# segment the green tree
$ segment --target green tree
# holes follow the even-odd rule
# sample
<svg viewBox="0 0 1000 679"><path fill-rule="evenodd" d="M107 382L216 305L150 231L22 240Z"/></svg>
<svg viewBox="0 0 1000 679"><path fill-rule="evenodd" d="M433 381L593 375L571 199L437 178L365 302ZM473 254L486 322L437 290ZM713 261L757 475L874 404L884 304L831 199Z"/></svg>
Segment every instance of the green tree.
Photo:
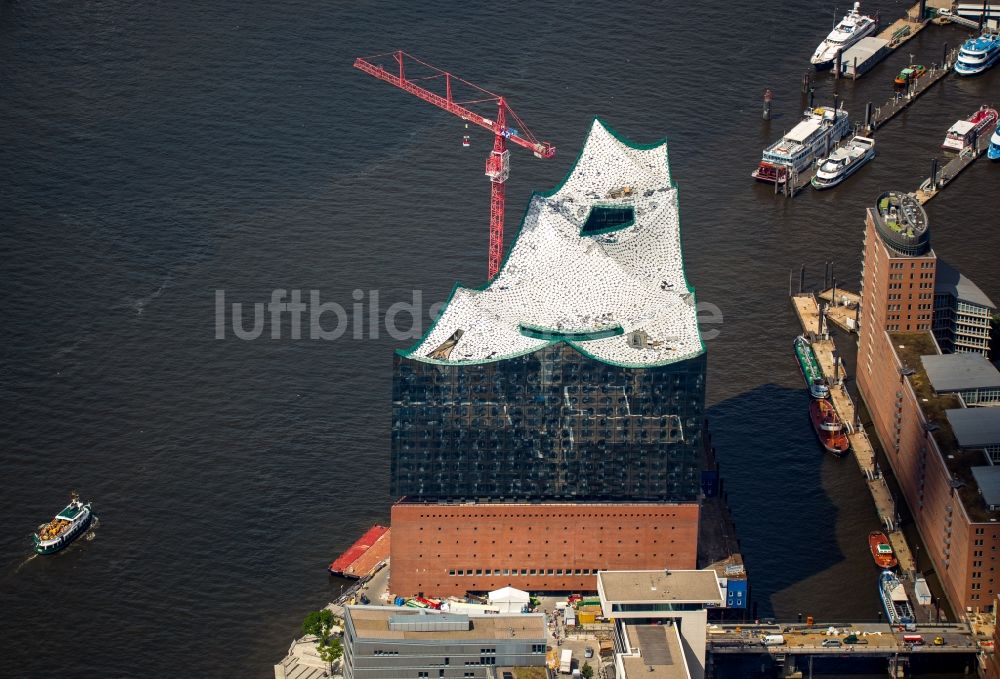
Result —
<svg viewBox="0 0 1000 679"><path fill-rule="evenodd" d="M324 645L318 645L317 647L320 657L323 661L331 664L343 655L343 650L340 638L332 638Z"/></svg>
<svg viewBox="0 0 1000 679"><path fill-rule="evenodd" d="M328 609L321 609L323 610L310 612L303 621L302 628L303 633L307 635L312 635L318 638L321 645L325 645L329 638L335 619L333 613Z"/></svg>
<svg viewBox="0 0 1000 679"><path fill-rule="evenodd" d="M584 679L592 679L594 673L593 669L589 663L585 663L581 669L581 673Z"/></svg>

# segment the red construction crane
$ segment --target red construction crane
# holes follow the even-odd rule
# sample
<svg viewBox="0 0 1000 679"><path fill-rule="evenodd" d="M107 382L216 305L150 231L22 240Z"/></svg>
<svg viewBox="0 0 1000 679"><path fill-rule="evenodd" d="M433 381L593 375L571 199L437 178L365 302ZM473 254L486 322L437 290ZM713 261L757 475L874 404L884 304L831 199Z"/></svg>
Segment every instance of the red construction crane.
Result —
<svg viewBox="0 0 1000 679"><path fill-rule="evenodd" d="M556 148L548 142L539 142L502 97L450 73L437 68L402 51L368 57L358 57L354 63L354 67L437 106L494 133L494 147L487 159L485 173L491 180L490 238L488 268L490 279L498 273L503 252L503 236L505 205L505 183L509 175L509 155L507 141L531 150L537 158L552 158L555 154ZM495 101L497 105L496 119L492 120L470 110L464 105ZM455 102L452 95L453 81L472 88L481 98ZM408 80L405 74L405 58L418 63L431 71L430 75ZM415 81L443 78L445 83L445 96L440 95L416 84ZM392 56L398 64L398 75L387 71L381 64L375 65L372 60ZM508 115L518 124L517 128L507 126Z"/></svg>

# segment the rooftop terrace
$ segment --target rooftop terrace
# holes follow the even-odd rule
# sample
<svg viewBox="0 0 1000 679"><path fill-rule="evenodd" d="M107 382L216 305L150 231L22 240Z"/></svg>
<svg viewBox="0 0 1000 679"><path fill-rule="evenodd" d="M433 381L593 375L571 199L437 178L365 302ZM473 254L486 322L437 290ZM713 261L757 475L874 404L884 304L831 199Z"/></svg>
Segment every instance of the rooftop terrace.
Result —
<svg viewBox="0 0 1000 679"><path fill-rule="evenodd" d="M669 625L640 625L626 624L626 633L634 653L623 656L622 661L626 679L690 679L690 675L684 655L677 626Z"/></svg>
<svg viewBox="0 0 1000 679"><path fill-rule="evenodd" d="M543 614L482 615L459 615L389 606L347 606L345 611L359 639L431 639L440 640L513 639L545 639L545 623ZM466 620L467 625L400 625L399 620L405 616L417 620L424 618L429 622L444 622Z"/></svg>
<svg viewBox="0 0 1000 679"><path fill-rule="evenodd" d="M944 458L944 462L956 483L958 493L969 516L972 521L985 522L998 517L1000 513L988 510L979 491L979 486L972 472L972 467L984 465L985 461L984 453L980 450L972 451L961 449L945 411L963 407L959 398L956 394L936 394L921 360L921 356L939 354L938 348L930 333L888 333L896 354L903 366L914 371L908 378L927 421L937 426L931 433Z"/></svg>
<svg viewBox="0 0 1000 679"><path fill-rule="evenodd" d="M722 595L714 570L652 570L650 571L599 571L598 578L606 601L616 603L630 602L641 603L653 602L702 603L722 603Z"/></svg>
<svg viewBox="0 0 1000 679"><path fill-rule="evenodd" d="M900 191L888 191L878 196L876 208L873 212L876 229L884 242L901 256L920 256L926 254L930 247L929 227L926 212L913 196Z"/></svg>

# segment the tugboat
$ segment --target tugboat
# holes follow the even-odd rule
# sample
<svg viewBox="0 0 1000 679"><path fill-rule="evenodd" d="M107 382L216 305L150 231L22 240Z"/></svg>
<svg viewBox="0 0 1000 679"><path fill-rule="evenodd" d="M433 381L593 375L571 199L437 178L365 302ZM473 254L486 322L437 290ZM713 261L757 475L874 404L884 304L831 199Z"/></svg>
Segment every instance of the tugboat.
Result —
<svg viewBox="0 0 1000 679"><path fill-rule="evenodd" d="M835 150L828 158L820 161L820 165L810 184L816 189L821 190L831 188L842 182L875 157L875 141L871 138L859 136L855 136L844 146Z"/></svg>
<svg viewBox="0 0 1000 679"><path fill-rule="evenodd" d="M889 540L885 534L879 531L872 531L869 535L869 546L876 565L883 570L888 570L896 567L898 563Z"/></svg>
<svg viewBox="0 0 1000 679"><path fill-rule="evenodd" d="M41 525L33 537L34 549L38 554L45 555L57 552L64 548L85 532L92 520L91 504L81 502L75 490L71 495L71 502L48 523Z"/></svg>
<svg viewBox="0 0 1000 679"><path fill-rule="evenodd" d="M959 75L974 75L982 72L993 66L1000 58L1000 34L994 33L985 33L978 37L967 40L961 47L953 70Z"/></svg>
<svg viewBox="0 0 1000 679"><path fill-rule="evenodd" d="M902 584L892 571L886 570L879 575L879 592L887 618L887 622L891 625L903 625L915 622L913 610Z"/></svg>
<svg viewBox="0 0 1000 679"><path fill-rule="evenodd" d="M948 150L961 151L974 143L980 138L994 131L998 118L998 111L983 104L979 109L967 119L958 121L950 128L941 147Z"/></svg>
<svg viewBox="0 0 1000 679"><path fill-rule="evenodd" d="M754 179L765 182L783 184L792 172L801 172L812 166L814 160L827 154L832 147L851 131L847 112L841 108L818 107L805 111L802 120L779 140L765 149L758 167L750 174Z"/></svg>
<svg viewBox="0 0 1000 679"><path fill-rule="evenodd" d="M874 18L860 14L860 2L855 2L853 6L817 48L810 62L819 70L831 67L835 61L838 51L842 52L863 38L875 32L879 23Z"/></svg>
<svg viewBox="0 0 1000 679"><path fill-rule="evenodd" d="M837 414L831 402L827 399L812 399L809 405L810 418L816 433L825 450L839 457L844 456L850 447L850 442L844 430L844 425Z"/></svg>
<svg viewBox="0 0 1000 679"><path fill-rule="evenodd" d="M926 74L926 69L923 65L911 64L911 65L901 70L894 80L894 84L899 87L906 86L911 82Z"/></svg>
<svg viewBox="0 0 1000 679"><path fill-rule="evenodd" d="M810 342L803 334L794 339L793 345L803 376L813 398L822 399L829 397L829 390Z"/></svg>

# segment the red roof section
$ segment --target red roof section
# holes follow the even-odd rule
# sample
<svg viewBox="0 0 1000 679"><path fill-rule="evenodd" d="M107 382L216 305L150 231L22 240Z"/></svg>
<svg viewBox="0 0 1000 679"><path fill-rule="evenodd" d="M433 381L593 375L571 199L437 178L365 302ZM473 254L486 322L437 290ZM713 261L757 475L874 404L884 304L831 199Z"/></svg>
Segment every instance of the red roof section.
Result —
<svg viewBox="0 0 1000 679"><path fill-rule="evenodd" d="M369 530L334 561L330 564L329 569L333 574L340 574L355 575L354 569L350 568L377 542L389 531L388 527L376 525Z"/></svg>

